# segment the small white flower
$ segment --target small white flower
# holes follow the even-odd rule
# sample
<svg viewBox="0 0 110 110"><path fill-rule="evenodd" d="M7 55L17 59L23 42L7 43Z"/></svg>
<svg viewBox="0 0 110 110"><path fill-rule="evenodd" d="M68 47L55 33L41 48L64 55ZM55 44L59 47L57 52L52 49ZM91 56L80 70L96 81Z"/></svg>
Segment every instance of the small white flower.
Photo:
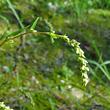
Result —
<svg viewBox="0 0 110 110"><path fill-rule="evenodd" d="M82 58L83 56L85 58L84 54L82 54Z"/></svg>
<svg viewBox="0 0 110 110"><path fill-rule="evenodd" d="M6 109L9 109L9 106L7 106Z"/></svg>
<svg viewBox="0 0 110 110"><path fill-rule="evenodd" d="M69 37L65 35L62 37L67 38Z"/></svg>
<svg viewBox="0 0 110 110"><path fill-rule="evenodd" d="M74 43L70 43L72 44L70 45L74 47Z"/></svg>
<svg viewBox="0 0 110 110"><path fill-rule="evenodd" d="M61 79L60 82L65 83L65 81Z"/></svg>
<svg viewBox="0 0 110 110"><path fill-rule="evenodd" d="M34 33L38 32L36 31L38 30L31 29L30 31Z"/></svg>
<svg viewBox="0 0 110 110"><path fill-rule="evenodd" d="M84 66L86 66L86 63L84 63Z"/></svg>
<svg viewBox="0 0 110 110"><path fill-rule="evenodd" d="M89 70L88 66L87 68L86 68L88 72Z"/></svg>
<svg viewBox="0 0 110 110"><path fill-rule="evenodd" d="M68 85L69 90L72 86L70 85Z"/></svg>
<svg viewBox="0 0 110 110"><path fill-rule="evenodd" d="M63 37L66 41L67 40L68 43L69 41L69 40L68 36L64 35Z"/></svg>
<svg viewBox="0 0 110 110"><path fill-rule="evenodd" d="M51 35L54 35L52 32Z"/></svg>
<svg viewBox="0 0 110 110"><path fill-rule="evenodd" d="M83 70L84 70L85 66L84 65L80 68Z"/></svg>
<svg viewBox="0 0 110 110"><path fill-rule="evenodd" d="M79 52L79 48L77 48L76 51L77 55Z"/></svg>
<svg viewBox="0 0 110 110"><path fill-rule="evenodd" d="M85 63L85 59L82 58L82 63L84 64Z"/></svg>
<svg viewBox="0 0 110 110"><path fill-rule="evenodd" d="M4 103L3 105L2 103L1 107L5 107Z"/></svg>
<svg viewBox="0 0 110 110"><path fill-rule="evenodd" d="M85 78L88 78L87 73L85 73L83 74Z"/></svg>
<svg viewBox="0 0 110 110"><path fill-rule="evenodd" d="M80 48L80 52L84 54L83 50L81 49Z"/></svg>
<svg viewBox="0 0 110 110"><path fill-rule="evenodd" d="M85 59L84 63L85 67L87 62L88 63Z"/></svg>
<svg viewBox="0 0 110 110"><path fill-rule="evenodd" d="M67 39L67 42L71 41L68 39L70 38L65 38Z"/></svg>
<svg viewBox="0 0 110 110"><path fill-rule="evenodd" d="M85 63L89 63L86 61L85 59Z"/></svg>
<svg viewBox="0 0 110 110"><path fill-rule="evenodd" d="M91 81L89 80L91 79L87 78L87 83Z"/></svg>
<svg viewBox="0 0 110 110"><path fill-rule="evenodd" d="M55 33L55 31L51 32L54 33Z"/></svg>

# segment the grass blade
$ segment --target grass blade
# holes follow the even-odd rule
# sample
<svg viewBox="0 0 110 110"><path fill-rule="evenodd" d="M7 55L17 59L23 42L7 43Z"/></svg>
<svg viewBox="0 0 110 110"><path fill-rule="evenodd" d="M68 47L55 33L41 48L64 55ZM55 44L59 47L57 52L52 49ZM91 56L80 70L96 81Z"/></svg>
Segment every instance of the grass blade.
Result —
<svg viewBox="0 0 110 110"><path fill-rule="evenodd" d="M6 0L14 14L18 21L21 27L24 28L24 26L21 21L20 19L13 6L9 0Z"/></svg>
<svg viewBox="0 0 110 110"><path fill-rule="evenodd" d="M88 65L89 68L91 73L92 73L94 77L96 77L100 82L101 80L101 83L105 85L105 83L100 77L99 78L97 74L96 76L96 74L92 68Z"/></svg>
<svg viewBox="0 0 110 110"><path fill-rule="evenodd" d="M101 66L105 65L110 64L110 61L106 61L99 66ZM100 67L96 67L96 72L97 70L97 69Z"/></svg>
<svg viewBox="0 0 110 110"><path fill-rule="evenodd" d="M110 75L105 71L101 65L94 61L90 60L87 61L93 64L94 64L101 69L101 70L110 81Z"/></svg>

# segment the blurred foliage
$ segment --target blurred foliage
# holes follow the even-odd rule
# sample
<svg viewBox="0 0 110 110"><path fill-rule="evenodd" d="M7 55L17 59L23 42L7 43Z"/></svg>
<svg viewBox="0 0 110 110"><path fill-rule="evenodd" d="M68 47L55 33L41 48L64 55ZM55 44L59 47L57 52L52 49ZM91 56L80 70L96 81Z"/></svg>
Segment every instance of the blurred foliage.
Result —
<svg viewBox="0 0 110 110"><path fill-rule="evenodd" d="M90 70L89 75L89 83L86 87L82 86L82 79L80 74L79 65L77 61L77 56L74 49L73 49L66 43L62 40L55 40L54 44L51 43L51 39L46 35L35 34L27 35L25 45L23 49L18 56L17 52L20 46L21 41L19 38L15 39L13 44L9 42L5 43L0 49L0 101L9 106L15 110L33 110L31 109L40 110L103 110L110 110L110 92L109 83L110 63L109 59L110 53L110 30L109 32L110 24L110 10L110 1L108 0L103 1L103 0L49 0L10 0L11 3L24 26L32 25L36 18L40 17L39 21L35 27L35 30L40 31L46 32L46 31L50 32L50 28L45 21L48 21L52 26L56 33L62 35L67 34L69 38L74 39L81 43L81 47L84 51L86 57L89 62L89 66ZM20 29L21 29L20 25L15 15L5 0L0 0L0 41L4 37ZM65 73L69 73L69 75Z"/></svg>

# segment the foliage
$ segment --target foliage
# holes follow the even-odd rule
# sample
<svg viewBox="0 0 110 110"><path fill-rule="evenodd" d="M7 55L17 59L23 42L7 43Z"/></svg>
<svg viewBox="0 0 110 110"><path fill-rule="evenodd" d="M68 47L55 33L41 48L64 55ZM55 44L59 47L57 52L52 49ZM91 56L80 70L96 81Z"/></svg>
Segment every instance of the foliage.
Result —
<svg viewBox="0 0 110 110"><path fill-rule="evenodd" d="M66 110L69 109L73 110L76 109L83 110L87 109L106 110L110 109L109 102L110 104L110 92L109 83L110 77L109 73L110 69L109 53L110 49L109 37L110 19L109 21L110 14L109 9L110 5L109 1L97 0L54 0L56 1L48 0L23 0L25 1L19 0L16 1L12 0L2 0L0 3L0 42L2 47L0 47L0 81L0 101L5 103L9 106L14 109L21 110L29 109L30 110L34 109L37 110L57 110L62 109ZM26 35L25 41L26 41L22 50L18 55L18 50L21 46L21 41L19 37L23 38L24 35ZM82 73L84 85L88 82L87 86L82 86L82 79L80 73ZM88 66L89 68L89 79L87 76ZM57 42L54 41L58 38ZM85 52L85 56L84 55L83 51ZM89 64L86 65L87 61ZM33 23L34 19L36 21ZM65 33L68 35L66 37ZM87 55L87 60L85 57Z"/></svg>
<svg viewBox="0 0 110 110"><path fill-rule="evenodd" d="M0 109L7 110L14 110L12 109L11 109L8 107L4 105L4 102L0 102Z"/></svg>
<svg viewBox="0 0 110 110"><path fill-rule="evenodd" d="M73 39L71 40L65 35L56 35L54 31L50 32L38 32L35 30L34 30L36 23L37 25L38 17L30 28L30 32L25 33L21 34L20 33L25 30L25 29L29 27L29 26L26 27L11 34L5 37L5 39L0 45L1 46L6 42L10 40L14 39L26 34L31 33L42 33L50 35L53 40L59 38L61 38L65 40L70 46L74 47L74 49L77 55L78 54L79 55L78 60L80 63L80 67L83 79L83 82L85 86L87 85L88 81L87 71L89 71L89 69L90 68L86 67L86 63L88 63L85 59L84 53L80 47L79 48L80 43Z"/></svg>

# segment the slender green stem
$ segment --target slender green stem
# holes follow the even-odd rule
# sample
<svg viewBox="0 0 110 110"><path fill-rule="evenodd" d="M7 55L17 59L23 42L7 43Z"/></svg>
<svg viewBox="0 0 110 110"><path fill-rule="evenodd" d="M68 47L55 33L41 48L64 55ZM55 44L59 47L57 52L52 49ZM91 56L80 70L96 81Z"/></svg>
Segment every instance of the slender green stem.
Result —
<svg viewBox="0 0 110 110"><path fill-rule="evenodd" d="M33 33L42 34L49 34L49 32L26 32L24 33L23 33L14 37L9 39L5 39L0 45L0 47L5 43L10 40L12 40L16 38L20 37L27 34L31 33L35 34Z"/></svg>
<svg viewBox="0 0 110 110"><path fill-rule="evenodd" d="M6 38L0 45L0 47L6 42L7 42Z"/></svg>

